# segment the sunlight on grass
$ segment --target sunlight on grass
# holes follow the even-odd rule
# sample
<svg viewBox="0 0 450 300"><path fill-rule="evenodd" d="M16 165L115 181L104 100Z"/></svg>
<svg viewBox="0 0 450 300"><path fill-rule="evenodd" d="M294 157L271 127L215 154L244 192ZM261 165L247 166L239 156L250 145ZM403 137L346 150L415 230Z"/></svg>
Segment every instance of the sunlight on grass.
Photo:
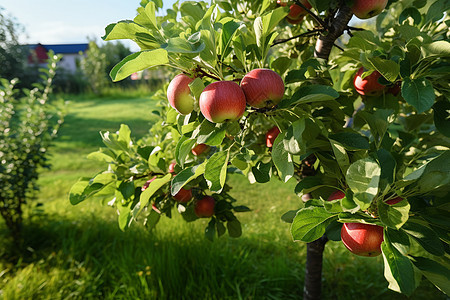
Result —
<svg viewBox="0 0 450 300"><path fill-rule="evenodd" d="M230 176L232 195L239 203L250 207L253 212L237 214L243 226L243 236L237 240L224 236L211 243L203 237L208 220L204 219L188 224L175 212L172 220L163 216L155 231L149 232L141 225L135 224L125 233L118 229L116 212L113 208L102 205L99 200L89 200L73 207L68 200L68 192L79 177L94 175L102 165L87 159L86 155L102 145L98 131L116 131L122 122L130 125L134 136L141 136L147 132L153 120L151 114L153 100L145 99L104 99L74 100L70 106L69 114L54 147L50 149L52 169L44 171L39 181L41 188L37 200L42 204L39 213L34 213L31 220L25 223L24 233L28 248L26 253L8 253L3 250L0 262L0 298L7 299L299 299L302 294L306 248L305 244L292 242L288 224L281 221L280 216L286 211L300 208L302 202L293 192L295 181L284 184L274 180L266 184L249 185L246 179L238 175ZM397 294L387 290L387 284L384 280L382 258L362 258L351 255L340 242L329 242L324 253L324 299L403 299ZM443 297L427 281L423 282L415 293L419 298L439 299ZM0 229L0 249L6 249L6 233L3 225Z"/></svg>

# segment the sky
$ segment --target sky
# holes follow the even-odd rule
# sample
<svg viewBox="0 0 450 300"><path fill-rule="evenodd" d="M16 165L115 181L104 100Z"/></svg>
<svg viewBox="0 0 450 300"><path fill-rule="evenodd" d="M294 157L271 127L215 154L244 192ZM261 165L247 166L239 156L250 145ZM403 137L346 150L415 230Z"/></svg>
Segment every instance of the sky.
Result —
<svg viewBox="0 0 450 300"><path fill-rule="evenodd" d="M104 28L108 25L121 20L132 19L136 16L136 9L140 4L140 0L79 0L75 1L67 0L44 0L40 1L20 0L0 0L0 7L4 8L3 12L10 16L14 17L16 21L24 26L26 34L21 36L20 42L26 44L33 44L37 43L46 44L87 43L88 38L95 39L99 45L104 42L100 38L105 34ZM164 9L170 7L176 0L164 0ZM139 48L132 42L125 42L134 52Z"/></svg>

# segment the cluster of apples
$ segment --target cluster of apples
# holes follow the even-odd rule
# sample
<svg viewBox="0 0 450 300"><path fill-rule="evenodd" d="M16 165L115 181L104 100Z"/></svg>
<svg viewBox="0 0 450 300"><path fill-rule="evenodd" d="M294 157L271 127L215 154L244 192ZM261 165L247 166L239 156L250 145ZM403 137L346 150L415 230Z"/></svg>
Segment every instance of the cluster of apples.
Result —
<svg viewBox="0 0 450 300"><path fill-rule="evenodd" d="M383 231L383 227L378 225L365 224L361 223L344 223L341 230L341 239L346 248L354 254L361 256L374 257L379 255L382 253L381 248L381 244L384 240ZM345 193L339 190L337 190L328 197L327 201L339 200L345 197ZM404 199L398 196L392 199L385 201L386 204L393 205L403 200Z"/></svg>
<svg viewBox="0 0 450 300"><path fill-rule="evenodd" d="M206 119L214 123L220 123L238 120L243 116L247 104L256 108L271 107L279 103L283 97L285 89L283 81L279 74L269 69L260 68L252 70L243 77L240 85L233 81L217 81L210 84L204 89L199 98L199 103L200 111ZM189 85L194 79L185 74L178 74L170 83L167 92L167 97L170 105L181 114L185 115L191 113L194 108L195 99L190 92Z"/></svg>
<svg viewBox="0 0 450 300"><path fill-rule="evenodd" d="M215 211L215 199L211 196L204 196L195 202L194 207L194 211L198 218L209 218L213 216ZM179 192L175 195L173 197L177 202L182 203L187 203L193 198L192 189L187 189L181 188ZM168 172L172 174L176 174L175 171L176 163L174 162L168 166ZM147 189L151 182L155 180L156 176L149 180L142 186L141 190L144 191ZM153 207L156 211L157 210L154 205Z"/></svg>

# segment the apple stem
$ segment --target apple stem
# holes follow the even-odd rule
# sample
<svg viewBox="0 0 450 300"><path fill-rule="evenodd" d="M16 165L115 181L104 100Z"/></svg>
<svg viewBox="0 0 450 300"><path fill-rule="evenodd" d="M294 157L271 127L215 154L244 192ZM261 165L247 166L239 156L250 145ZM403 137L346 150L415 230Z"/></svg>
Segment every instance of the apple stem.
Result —
<svg viewBox="0 0 450 300"><path fill-rule="evenodd" d="M325 235L320 238L314 241L307 244L307 252L306 263L305 278L303 295L303 299L307 300L320 299L321 294L322 272L323 253L324 251L325 245L328 239Z"/></svg>
<svg viewBox="0 0 450 300"><path fill-rule="evenodd" d="M352 11L344 2L339 9L335 17L331 21L327 31L328 34L320 36L316 44L315 51L315 57L324 59L328 60L330 54L333 46L335 45L335 41L341 36L348 27L348 24L353 15Z"/></svg>

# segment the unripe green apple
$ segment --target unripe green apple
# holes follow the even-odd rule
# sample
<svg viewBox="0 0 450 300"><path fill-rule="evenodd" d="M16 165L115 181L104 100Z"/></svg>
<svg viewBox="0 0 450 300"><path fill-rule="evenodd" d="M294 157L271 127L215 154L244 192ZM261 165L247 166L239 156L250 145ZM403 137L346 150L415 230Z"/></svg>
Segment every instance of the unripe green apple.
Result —
<svg viewBox="0 0 450 300"><path fill-rule="evenodd" d="M208 218L214 215L215 199L210 196L206 196L196 202L194 207L195 213L199 218Z"/></svg>
<svg viewBox="0 0 450 300"><path fill-rule="evenodd" d="M354 15L360 19L368 19L373 17L381 13L385 8L388 2L388 0L354 0L353 4L351 8Z"/></svg>
<svg viewBox="0 0 450 300"><path fill-rule="evenodd" d="M345 197L345 193L340 190L338 190L334 191L328 198L327 201L339 200Z"/></svg>
<svg viewBox="0 0 450 300"><path fill-rule="evenodd" d="M272 70L268 69L254 69L245 75L241 82L241 87L244 92L247 103L251 106L256 108L271 107L279 103L283 98L285 89L283 81L279 74Z"/></svg>
<svg viewBox="0 0 450 300"><path fill-rule="evenodd" d="M232 81L218 81L208 85L203 91L200 96L199 103L200 109L204 117L211 122L216 123L221 123L240 119L244 114L246 106L246 99L243 91L239 85Z"/></svg>
<svg viewBox="0 0 450 300"><path fill-rule="evenodd" d="M369 96L377 96L381 95L383 91L386 87L378 82L378 78L382 75L377 71L372 72L370 75L362 79L361 76L364 72L364 68L362 66L356 74L353 82L355 89L359 94Z"/></svg>
<svg viewBox="0 0 450 300"><path fill-rule="evenodd" d="M179 192L175 195L172 197L175 199L179 202L181 203L185 203L189 202L189 201L192 197L192 191L189 189L187 189L181 188Z"/></svg>
<svg viewBox="0 0 450 300"><path fill-rule="evenodd" d="M192 112L194 108L194 104L195 100L194 98L190 93L189 83L195 80L184 74L178 74L173 78L168 87L167 92L167 97L170 105L182 115L186 115Z"/></svg>
<svg viewBox="0 0 450 300"><path fill-rule="evenodd" d="M270 148L271 147L272 147L275 140L279 134L280 132L279 128L276 126L274 126L267 132L265 136L266 140L266 146Z"/></svg>
<svg viewBox="0 0 450 300"><path fill-rule="evenodd" d="M341 230L341 237L342 241L347 249L353 253L360 256L365 256L372 257L377 256L381 254L381 244L384 240L383 235L383 227L376 225L365 224L359 223L344 223Z"/></svg>

